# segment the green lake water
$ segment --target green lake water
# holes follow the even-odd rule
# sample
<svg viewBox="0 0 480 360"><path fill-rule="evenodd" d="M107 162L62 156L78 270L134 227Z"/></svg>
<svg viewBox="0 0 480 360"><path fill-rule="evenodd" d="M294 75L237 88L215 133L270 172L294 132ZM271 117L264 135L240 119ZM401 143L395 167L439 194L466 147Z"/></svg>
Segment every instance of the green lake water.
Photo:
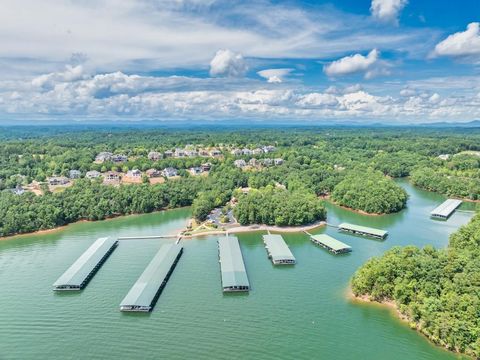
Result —
<svg viewBox="0 0 480 360"><path fill-rule="evenodd" d="M84 291L77 293L54 293L50 286L97 237L167 234L173 233L184 227L190 214L189 208L93 223L77 223L55 233L23 236L0 242L0 359L283 359L456 359L460 358L432 345L423 337L396 319L388 309L373 305L352 303L344 296L349 280L357 268L369 258L381 254L394 245L447 246L449 234L470 220L471 213L457 212L446 222L430 220L429 213L445 197L419 190L403 180L398 182L409 192L408 208L398 214L375 217L363 216L328 204L328 222L336 225L344 221L388 230L390 234L384 242L338 233L334 227L320 228L317 233L325 232L352 246L353 252L347 255L335 256L312 244L305 234L285 234L284 238L297 258L297 266L276 268L268 261L260 232L238 235L252 289L249 294L223 294L221 290L216 236L183 241L185 251L151 314L127 314L119 312L118 305L160 246L168 240L123 240Z"/></svg>

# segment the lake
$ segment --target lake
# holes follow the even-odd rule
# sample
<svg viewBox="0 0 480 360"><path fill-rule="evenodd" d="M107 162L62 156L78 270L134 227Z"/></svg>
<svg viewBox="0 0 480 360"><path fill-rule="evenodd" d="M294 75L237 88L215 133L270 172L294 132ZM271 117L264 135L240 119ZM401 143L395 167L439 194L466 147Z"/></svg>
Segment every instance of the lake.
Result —
<svg viewBox="0 0 480 360"><path fill-rule="evenodd" d="M316 233L327 233L353 247L353 253L336 256L312 244L306 234L283 234L298 262L292 267L274 267L267 257L260 233L238 234L252 290L247 294L222 294L216 236L183 241L184 253L152 312L147 314L120 313L118 305L160 246L169 240L123 240L83 292L55 293L50 286L97 237L172 234L184 227L190 214L188 208L90 223L77 223L56 232L22 236L0 242L0 359L290 359L457 359L462 358L432 345L423 337L398 320L389 309L374 305L351 303L345 294L350 279L355 270L369 258L380 254L395 245L409 245L446 247L450 233L470 220L471 213L457 212L446 222L431 220L428 213L444 200L443 196L416 189L405 180L399 180L410 196L407 209L392 215L369 217L328 204L328 223L337 224L344 221L388 230L389 235L385 242L338 233L334 227L319 228Z"/></svg>

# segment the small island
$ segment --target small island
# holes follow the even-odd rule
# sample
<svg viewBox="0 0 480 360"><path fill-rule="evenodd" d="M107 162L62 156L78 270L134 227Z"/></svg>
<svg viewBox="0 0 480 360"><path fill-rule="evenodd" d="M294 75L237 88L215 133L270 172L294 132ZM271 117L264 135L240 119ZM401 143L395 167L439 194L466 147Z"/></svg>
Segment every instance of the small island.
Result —
<svg viewBox="0 0 480 360"><path fill-rule="evenodd" d="M368 170L363 171L356 170L345 177L334 189L331 195L331 200L338 205L342 206L368 214L386 214L400 211L405 207L408 196L404 189L395 183L395 182L378 171Z"/></svg>
<svg viewBox="0 0 480 360"><path fill-rule="evenodd" d="M409 322L410 326L427 336L431 341L449 350L465 354L476 358L480 357L480 341L478 336L480 329L480 299L478 295L480 291L480 284L478 275L480 271L480 214L477 214L471 221L451 236L448 248L437 250L430 246L422 249L412 246L393 248L380 257L372 258L357 271L351 281L353 295L358 299L394 305L402 318Z"/></svg>

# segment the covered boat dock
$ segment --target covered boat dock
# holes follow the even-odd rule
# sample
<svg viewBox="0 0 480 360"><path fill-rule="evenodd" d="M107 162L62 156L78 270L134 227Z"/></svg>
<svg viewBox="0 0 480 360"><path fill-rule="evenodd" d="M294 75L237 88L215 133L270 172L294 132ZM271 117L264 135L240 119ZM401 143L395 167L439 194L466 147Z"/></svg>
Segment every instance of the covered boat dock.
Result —
<svg viewBox="0 0 480 360"><path fill-rule="evenodd" d="M273 234L269 234L267 235L263 235L263 240L269 257L274 265L295 264L296 260L286 243L281 235Z"/></svg>
<svg viewBox="0 0 480 360"><path fill-rule="evenodd" d="M338 227L340 231L347 232L357 235L365 236L383 240L387 237L388 233L387 231L368 227L362 226L347 223L343 223L338 226Z"/></svg>
<svg viewBox="0 0 480 360"><path fill-rule="evenodd" d="M241 251L237 237L228 236L218 239L219 258L223 291L228 292L249 291L250 287Z"/></svg>
<svg viewBox="0 0 480 360"><path fill-rule="evenodd" d="M352 248L348 245L328 235L324 234L319 234L317 235L311 235L311 241L320 246L335 254L347 253L352 251Z"/></svg>
<svg viewBox="0 0 480 360"><path fill-rule="evenodd" d="M183 247L177 243L163 245L154 257L120 304L120 311L144 312L148 312L152 310L176 265L183 252Z"/></svg>
<svg viewBox="0 0 480 360"><path fill-rule="evenodd" d="M438 219L447 220L453 213L462 203L462 201L457 199L448 199L432 211L431 212L431 217L434 218Z"/></svg>
<svg viewBox="0 0 480 360"><path fill-rule="evenodd" d="M96 240L57 280L53 285L53 290L57 291L74 290L80 290L84 288L114 250L118 244L117 240L112 238L104 237Z"/></svg>

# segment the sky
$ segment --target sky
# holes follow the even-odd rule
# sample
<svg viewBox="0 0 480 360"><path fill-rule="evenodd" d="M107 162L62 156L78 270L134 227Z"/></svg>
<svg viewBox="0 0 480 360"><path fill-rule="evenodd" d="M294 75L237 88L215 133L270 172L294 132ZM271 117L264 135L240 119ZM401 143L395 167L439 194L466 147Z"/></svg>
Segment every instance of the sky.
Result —
<svg viewBox="0 0 480 360"><path fill-rule="evenodd" d="M480 0L293 0L289 1L269 0L82 0L0 0L0 121L35 120L82 121L121 120L144 121L155 120L192 122L211 121L252 121L318 123L371 122L389 124L441 122L465 122L480 119Z"/></svg>

